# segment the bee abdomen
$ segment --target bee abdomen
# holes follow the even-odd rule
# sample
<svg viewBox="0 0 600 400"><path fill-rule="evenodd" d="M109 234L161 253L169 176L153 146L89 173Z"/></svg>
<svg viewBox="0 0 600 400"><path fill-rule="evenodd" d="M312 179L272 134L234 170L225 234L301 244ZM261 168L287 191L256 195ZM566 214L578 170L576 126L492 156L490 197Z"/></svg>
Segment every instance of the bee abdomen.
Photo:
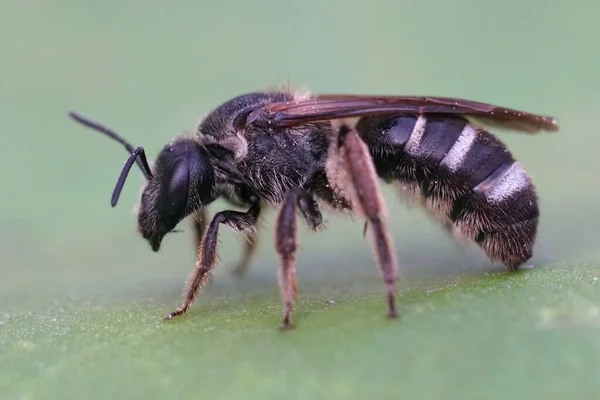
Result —
<svg viewBox="0 0 600 400"><path fill-rule="evenodd" d="M488 132L470 124L465 119L458 117L434 115L420 115L389 118L363 118L357 125L358 130L371 149L378 173L383 179L398 181L406 194L415 199L440 221L464 238L474 241L483 249L490 259L500 261L510 269L515 269L531 257L533 243L536 235L539 213L537 196L533 185L528 175L502 142Z"/></svg>
<svg viewBox="0 0 600 400"><path fill-rule="evenodd" d="M516 269L531 257L533 245L536 237L539 215L538 198L534 187L528 175L518 162L514 161L511 165L503 164L470 191L456 197L452 203L450 218L458 232L463 236L474 241L481 246L490 259L500 261L512 270Z"/></svg>

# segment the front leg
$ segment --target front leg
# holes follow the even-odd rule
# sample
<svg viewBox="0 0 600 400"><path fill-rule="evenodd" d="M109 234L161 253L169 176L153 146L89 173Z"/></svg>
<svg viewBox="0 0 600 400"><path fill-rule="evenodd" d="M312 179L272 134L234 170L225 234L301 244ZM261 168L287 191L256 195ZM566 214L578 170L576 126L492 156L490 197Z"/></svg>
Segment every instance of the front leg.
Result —
<svg viewBox="0 0 600 400"><path fill-rule="evenodd" d="M258 248L259 238L259 227L258 224L255 228L244 232L244 246L242 255L237 264L230 272L234 275L240 277L246 274L249 268L251 262ZM235 183L230 187L230 191L226 190L223 192L222 197L232 205L240 207L250 204L254 204L260 201L257 195L253 193L249 187L243 184Z"/></svg>
<svg viewBox="0 0 600 400"><path fill-rule="evenodd" d="M244 239L244 246L242 255L236 266L231 271L232 274L240 277L246 274L249 268L251 262L258 248L258 225L254 229L243 231ZM193 216L193 224L195 244L196 249L200 248L207 226L209 218L206 208L203 208Z"/></svg>
<svg viewBox="0 0 600 400"><path fill-rule="evenodd" d="M195 246L196 250L201 247L200 246L207 227L207 223L209 216L206 208L203 207L193 215L193 222Z"/></svg>
<svg viewBox="0 0 600 400"><path fill-rule="evenodd" d="M257 249L258 249L258 230L250 232L244 234L244 246L242 255L237 264L231 271L232 274L239 277L246 275L250 266L250 264L253 259Z"/></svg>
<svg viewBox="0 0 600 400"><path fill-rule="evenodd" d="M217 256L217 240L219 225L223 223L238 231L242 231L254 228L260 213L260 204L256 203L246 212L231 211L229 210L220 212L215 215L208 227L198 250L198 254L196 263L196 267L189 277L186 287L186 294L182 306L172 313L168 315L165 319L169 320L177 316L184 314L196 298L197 294L208 281L213 273L213 268L216 262Z"/></svg>
<svg viewBox="0 0 600 400"><path fill-rule="evenodd" d="M284 305L284 316L282 329L287 330L293 327L291 320L292 308L293 302L296 297L296 280L295 259L294 255L297 249L297 226L296 207L298 207L308 223L310 228L313 230L322 223L322 216L312 195L306 190L299 188L295 188L288 193L276 221L276 232L275 247L280 256L281 262L279 270L279 284Z"/></svg>

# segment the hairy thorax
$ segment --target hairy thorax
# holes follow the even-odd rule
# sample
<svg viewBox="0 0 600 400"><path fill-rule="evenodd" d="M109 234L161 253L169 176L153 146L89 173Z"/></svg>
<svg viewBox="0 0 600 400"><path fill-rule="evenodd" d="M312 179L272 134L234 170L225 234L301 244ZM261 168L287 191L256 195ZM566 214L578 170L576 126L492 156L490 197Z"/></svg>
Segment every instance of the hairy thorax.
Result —
<svg viewBox="0 0 600 400"><path fill-rule="evenodd" d="M219 190L231 191L239 185L245 186L263 201L275 205L280 204L291 188L308 186L316 173L324 170L332 137L332 127L330 122L306 123L292 127L278 127L248 124L244 122L251 112L271 102L301 100L310 97L309 93L284 90L275 92L251 93L240 96L220 106L206 117L199 126L197 139L210 152L215 167Z"/></svg>
<svg viewBox="0 0 600 400"><path fill-rule="evenodd" d="M249 130L243 134L248 144L245 156L237 160L237 168L246 183L254 190L257 195L265 200L274 204L280 203L291 188L296 187L304 187L316 172L324 169L331 137L328 133L330 127L326 124L308 124L299 129L290 128L275 130Z"/></svg>

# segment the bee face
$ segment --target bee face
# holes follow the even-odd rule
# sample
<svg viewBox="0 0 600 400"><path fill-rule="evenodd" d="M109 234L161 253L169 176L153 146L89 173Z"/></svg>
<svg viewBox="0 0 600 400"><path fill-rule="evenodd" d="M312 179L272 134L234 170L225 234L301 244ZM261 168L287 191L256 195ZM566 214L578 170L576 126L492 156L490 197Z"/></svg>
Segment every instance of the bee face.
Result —
<svg viewBox="0 0 600 400"><path fill-rule="evenodd" d="M168 145L162 150L157 159L153 177L148 183L142 193L138 216L138 230L143 237L148 240L153 250L158 251L162 240L167 233L174 229L180 221L200 207L208 203L212 199L215 182L214 171L209 159L204 151L193 139L185 138L176 141Z"/></svg>

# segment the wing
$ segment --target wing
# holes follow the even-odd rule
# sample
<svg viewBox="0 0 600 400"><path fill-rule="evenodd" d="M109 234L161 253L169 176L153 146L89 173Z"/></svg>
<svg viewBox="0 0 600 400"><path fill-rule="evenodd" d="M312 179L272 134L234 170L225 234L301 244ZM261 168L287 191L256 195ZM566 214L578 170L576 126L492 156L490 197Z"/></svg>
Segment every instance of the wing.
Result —
<svg viewBox="0 0 600 400"><path fill-rule="evenodd" d="M298 124L344 118L372 116L381 116L403 114L453 114L463 116L485 125L531 133L537 133L541 131L558 131L558 125L556 119L552 117L539 115L479 102L461 99L437 97L347 95L326 94L316 96L308 100L271 103L253 112L248 118L247 123L281 126L292 126Z"/></svg>

